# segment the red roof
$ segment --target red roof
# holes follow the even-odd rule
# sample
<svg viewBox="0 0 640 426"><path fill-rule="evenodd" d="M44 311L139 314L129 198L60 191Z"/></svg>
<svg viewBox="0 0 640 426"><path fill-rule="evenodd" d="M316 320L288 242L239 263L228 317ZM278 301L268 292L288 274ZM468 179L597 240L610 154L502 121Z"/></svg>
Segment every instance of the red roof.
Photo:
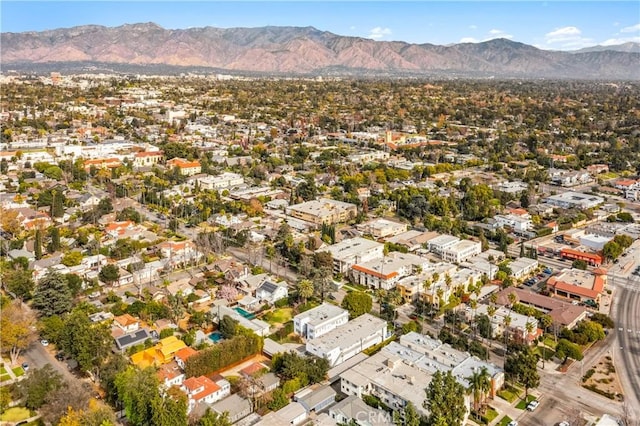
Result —
<svg viewBox="0 0 640 426"><path fill-rule="evenodd" d="M353 265L352 268L353 269L357 271L361 272L383 279L389 279L398 275L399 274L395 271L391 272L388 274L383 274L374 270L358 265Z"/></svg>
<svg viewBox="0 0 640 426"><path fill-rule="evenodd" d="M568 255L578 257L585 259L590 259L598 263L602 263L602 256L601 256L597 254L589 253L578 250L567 248L563 248L561 251L561 255Z"/></svg>
<svg viewBox="0 0 640 426"><path fill-rule="evenodd" d="M181 349L174 354L174 357L183 361L185 361L190 357L195 354L199 352L190 347L186 347Z"/></svg>
<svg viewBox="0 0 640 426"><path fill-rule="evenodd" d="M240 372L246 375L251 376L256 373L266 368L265 366L260 363L255 362L257 363L253 363L246 367L241 370Z"/></svg>
<svg viewBox="0 0 640 426"><path fill-rule="evenodd" d="M216 392L221 389L218 385L211 380L205 376L201 376L197 377L192 377L184 381L184 385L187 389L190 394L196 391L201 388L203 389L195 394L191 395L192 400L199 401L205 398L209 395Z"/></svg>

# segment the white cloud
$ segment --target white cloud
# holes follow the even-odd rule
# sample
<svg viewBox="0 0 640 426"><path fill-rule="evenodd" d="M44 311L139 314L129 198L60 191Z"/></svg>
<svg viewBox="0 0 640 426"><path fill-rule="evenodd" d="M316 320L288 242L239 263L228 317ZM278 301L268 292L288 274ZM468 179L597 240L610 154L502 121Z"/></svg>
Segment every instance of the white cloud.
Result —
<svg viewBox="0 0 640 426"><path fill-rule="evenodd" d="M381 39L392 34L392 30L386 27L384 28L380 27L376 27L372 29L371 28L368 38L370 38L376 40Z"/></svg>
<svg viewBox="0 0 640 426"><path fill-rule="evenodd" d="M562 50L577 49L590 46L594 44L593 39L582 36L582 31L578 28L574 26L566 26L554 30L545 34L544 38L547 48L560 49Z"/></svg>
<svg viewBox="0 0 640 426"><path fill-rule="evenodd" d="M469 28L470 29L474 30L477 29L477 25L470 25Z"/></svg>
<svg viewBox="0 0 640 426"><path fill-rule="evenodd" d="M616 38L612 38L600 43L599 44L603 46L607 46L618 45L623 44L629 42L633 42L640 43L640 36L636 36L634 37Z"/></svg>
<svg viewBox="0 0 640 426"><path fill-rule="evenodd" d="M620 33L625 33L640 32L640 23L638 23L638 24L620 29Z"/></svg>
<svg viewBox="0 0 640 426"><path fill-rule="evenodd" d="M472 37L462 37L464 38L460 39L459 43L477 43L480 42L476 39Z"/></svg>
<svg viewBox="0 0 640 426"><path fill-rule="evenodd" d="M514 36L505 32L505 31L498 29L491 29L488 33L488 34L483 41L487 41L489 40L498 38L513 39Z"/></svg>
<svg viewBox="0 0 640 426"><path fill-rule="evenodd" d="M356 29L356 27L354 26L350 26L350 30L352 31Z"/></svg>

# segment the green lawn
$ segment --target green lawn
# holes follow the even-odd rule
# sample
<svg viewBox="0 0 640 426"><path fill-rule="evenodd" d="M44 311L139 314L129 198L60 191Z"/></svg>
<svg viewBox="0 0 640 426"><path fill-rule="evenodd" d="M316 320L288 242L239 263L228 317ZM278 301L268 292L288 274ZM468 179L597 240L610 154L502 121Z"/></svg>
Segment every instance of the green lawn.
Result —
<svg viewBox="0 0 640 426"><path fill-rule="evenodd" d="M0 382L2 382L12 379L10 378L12 377L7 374L2 374L4 375L0 375Z"/></svg>
<svg viewBox="0 0 640 426"><path fill-rule="evenodd" d="M507 426L512 420L510 417L505 415L497 424L499 426Z"/></svg>
<svg viewBox="0 0 640 426"><path fill-rule="evenodd" d="M525 409L529 402L536 400L536 399L534 396L530 395L529 394L525 401L524 399L519 402L516 406L516 408L523 410Z"/></svg>
<svg viewBox="0 0 640 426"><path fill-rule="evenodd" d="M498 416L498 412L494 409L490 407L486 410L484 417L487 419L488 423L490 423Z"/></svg>
<svg viewBox="0 0 640 426"><path fill-rule="evenodd" d="M25 374L25 373L24 369L20 366L19 366L12 369L13 372L16 377L19 377Z"/></svg>
<svg viewBox="0 0 640 426"><path fill-rule="evenodd" d="M3 364L1 367L0 365L0 375L8 374L7 373L7 371Z"/></svg>
<svg viewBox="0 0 640 426"><path fill-rule="evenodd" d="M6 410L0 417L0 421L7 422L18 422L29 418L31 415L30 411L24 407L13 407Z"/></svg>
<svg viewBox="0 0 640 426"><path fill-rule="evenodd" d="M543 344L550 348L551 348L555 349L556 345L557 345L553 338L549 337L547 337L543 339Z"/></svg>
<svg viewBox="0 0 640 426"><path fill-rule="evenodd" d="M292 319L293 308L280 308L268 313L262 318L266 321L272 325L277 323L284 324Z"/></svg>
<svg viewBox="0 0 640 426"><path fill-rule="evenodd" d="M499 397L509 402L509 403L513 403L518 397L517 393L510 389L503 389L497 393Z"/></svg>

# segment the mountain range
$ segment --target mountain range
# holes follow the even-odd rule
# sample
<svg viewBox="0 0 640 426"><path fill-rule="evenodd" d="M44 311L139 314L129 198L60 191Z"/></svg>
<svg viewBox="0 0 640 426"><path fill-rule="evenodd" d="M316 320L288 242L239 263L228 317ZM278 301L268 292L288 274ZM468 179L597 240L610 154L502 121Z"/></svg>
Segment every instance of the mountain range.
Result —
<svg viewBox="0 0 640 426"><path fill-rule="evenodd" d="M533 46L505 39L496 39L479 43L464 43L445 46L429 44L414 44L398 41L376 41L364 38L343 36L309 27L213 28L165 29L151 22L110 27L90 25L36 32L0 33L1 61L3 68L26 69L48 67L85 67L98 64L103 68L135 67L138 73L146 68L155 70L200 69L270 75L421 76L551 78L615 79L640 79L640 44L632 43L614 47L599 46L574 52L541 50Z"/></svg>

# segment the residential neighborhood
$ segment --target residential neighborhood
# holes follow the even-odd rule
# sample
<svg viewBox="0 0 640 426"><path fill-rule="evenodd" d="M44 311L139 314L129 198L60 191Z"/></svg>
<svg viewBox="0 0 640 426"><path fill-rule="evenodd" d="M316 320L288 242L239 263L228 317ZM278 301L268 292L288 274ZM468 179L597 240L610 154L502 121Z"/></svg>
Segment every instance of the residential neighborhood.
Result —
<svg viewBox="0 0 640 426"><path fill-rule="evenodd" d="M598 425L605 414L630 425L640 403L637 386L640 268L640 135L637 130L637 85L593 89L589 83L550 82L547 87L490 82L412 82L287 80L186 75L182 77L91 74L24 75L2 72L3 98L0 102L0 229L2 312L2 411L21 406L44 424L165 425L557 425Z"/></svg>

